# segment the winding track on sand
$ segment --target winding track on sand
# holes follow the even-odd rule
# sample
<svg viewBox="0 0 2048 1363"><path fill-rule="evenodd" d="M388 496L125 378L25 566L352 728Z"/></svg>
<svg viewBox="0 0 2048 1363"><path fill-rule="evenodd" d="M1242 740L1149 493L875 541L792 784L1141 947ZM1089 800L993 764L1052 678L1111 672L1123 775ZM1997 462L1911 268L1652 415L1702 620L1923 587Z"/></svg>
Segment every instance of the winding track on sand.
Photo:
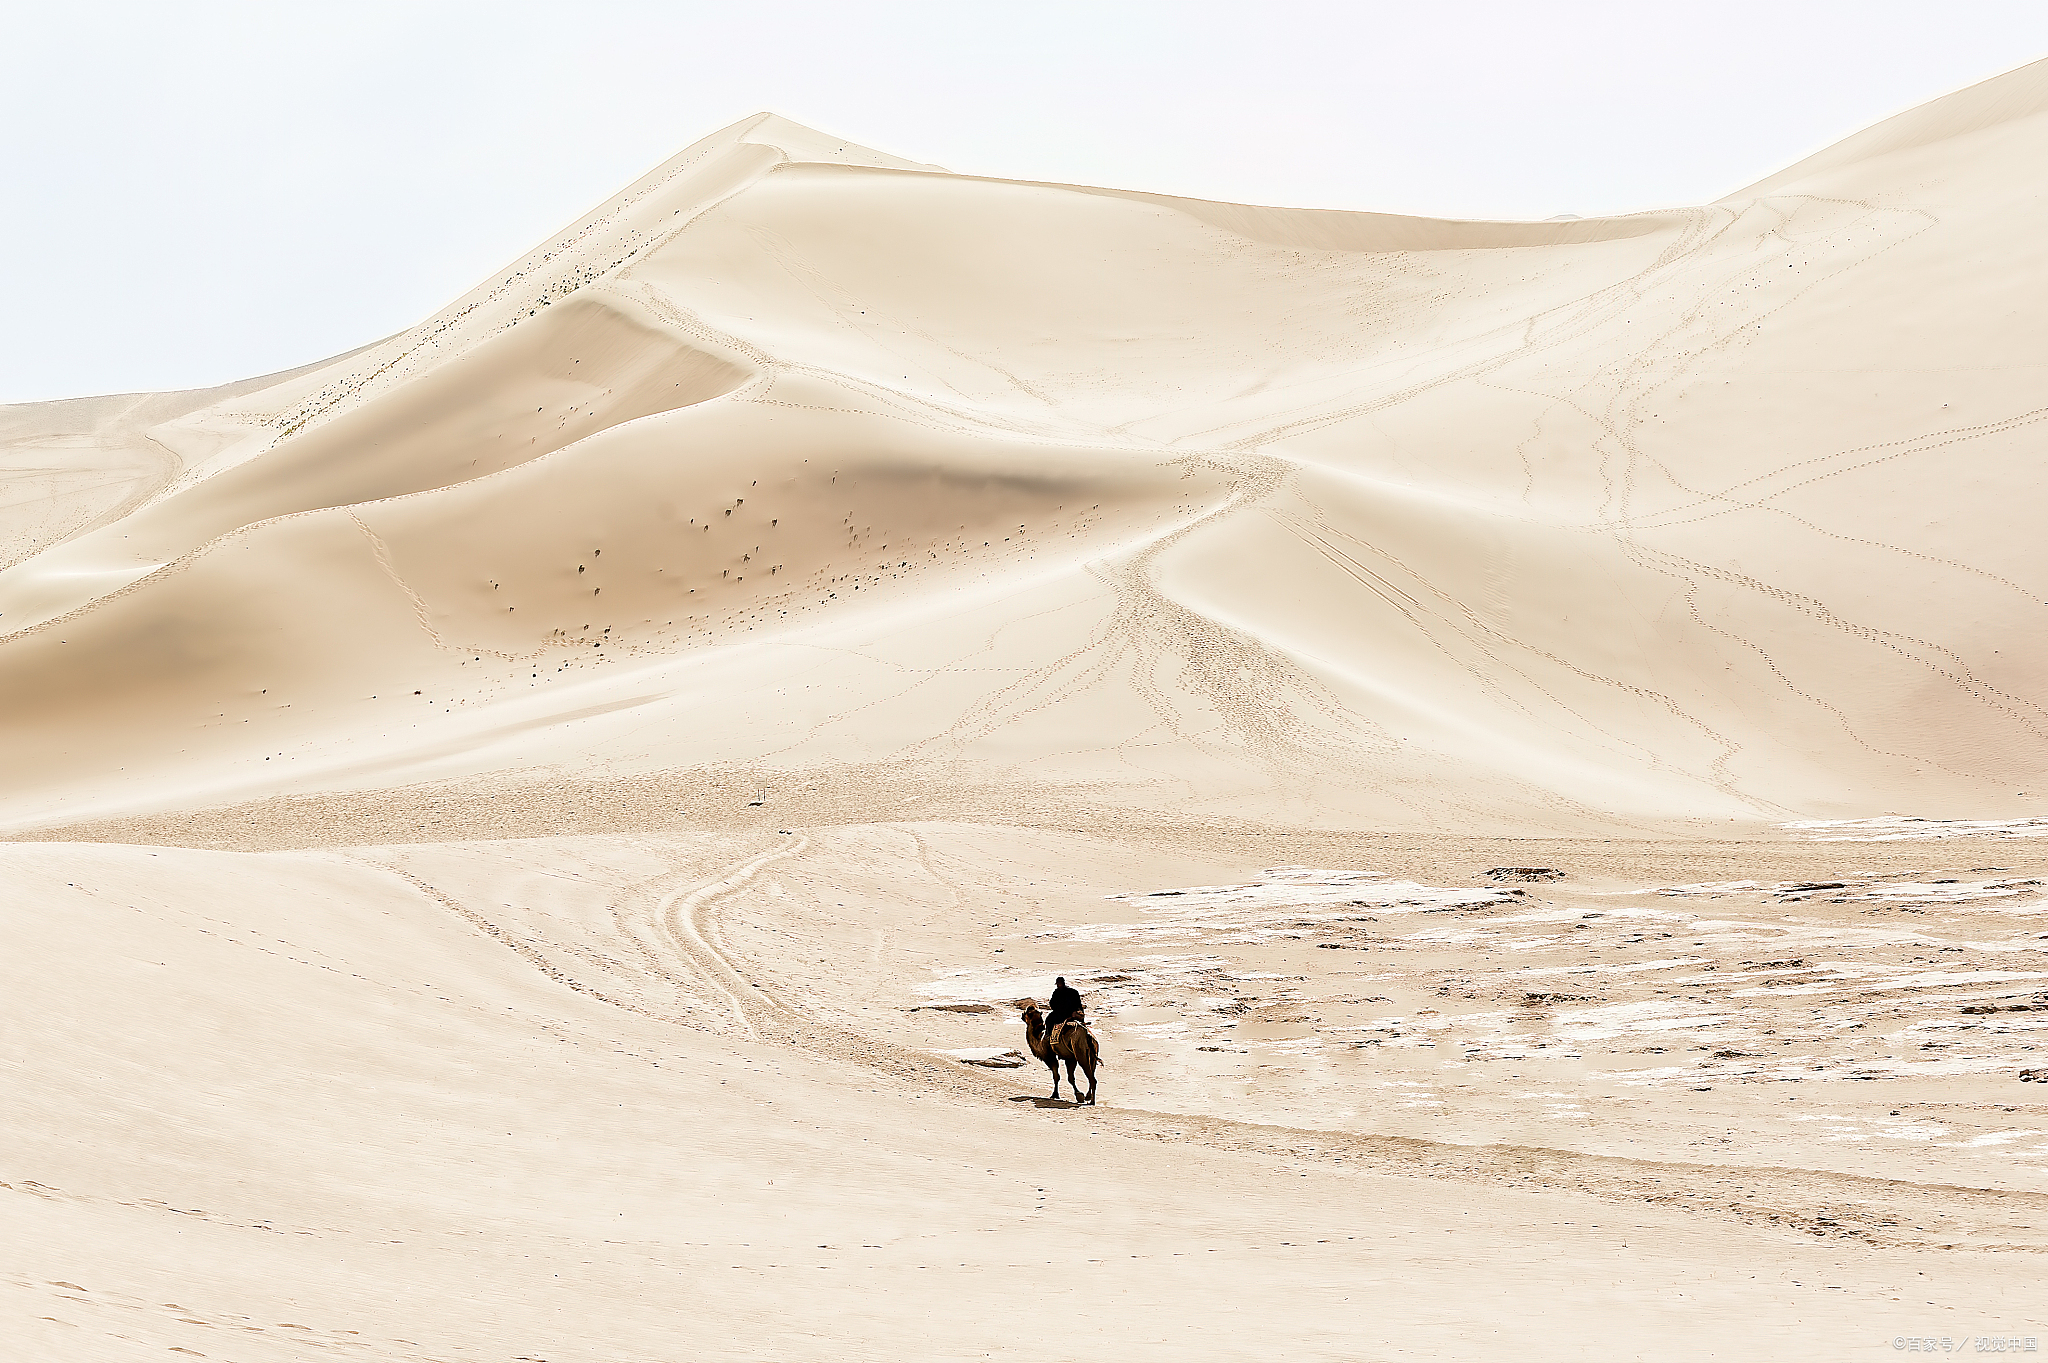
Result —
<svg viewBox="0 0 2048 1363"><path fill-rule="evenodd" d="M666 896L659 906L658 919L669 940L711 986L728 1000L736 1021L755 1042L763 1038L743 998L751 998L781 1012L789 1011L781 1002L754 984L724 951L712 944L714 905L744 888L764 866L802 853L809 845L808 839L796 834L781 834L795 840L731 865L719 878Z"/></svg>

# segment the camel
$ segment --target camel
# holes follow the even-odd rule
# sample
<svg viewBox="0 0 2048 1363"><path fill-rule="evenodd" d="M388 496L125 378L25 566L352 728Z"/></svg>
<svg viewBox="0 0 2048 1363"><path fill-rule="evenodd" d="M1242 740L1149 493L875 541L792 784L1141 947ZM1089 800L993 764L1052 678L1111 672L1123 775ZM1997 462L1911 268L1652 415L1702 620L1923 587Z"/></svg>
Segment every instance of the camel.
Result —
<svg viewBox="0 0 2048 1363"><path fill-rule="evenodd" d="M1096 1071L1100 1061L1098 1044L1081 1018L1062 1024L1048 1036L1044 1028L1042 1015L1034 1001L1027 1001L1021 1010L1030 1051L1047 1065L1053 1076L1052 1098L1056 1100L1060 1097L1059 1063L1064 1059L1067 1069L1067 1078L1076 1103L1094 1104L1096 1097ZM1075 1074L1077 1065L1089 1078L1089 1088L1085 1098L1081 1097Z"/></svg>

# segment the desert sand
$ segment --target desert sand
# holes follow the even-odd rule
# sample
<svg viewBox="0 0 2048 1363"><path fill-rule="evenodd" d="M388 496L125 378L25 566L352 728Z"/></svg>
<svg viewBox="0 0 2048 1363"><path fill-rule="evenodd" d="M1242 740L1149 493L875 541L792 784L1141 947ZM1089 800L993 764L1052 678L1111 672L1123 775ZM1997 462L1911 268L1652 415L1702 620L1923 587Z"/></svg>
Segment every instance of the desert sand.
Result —
<svg viewBox="0 0 2048 1363"><path fill-rule="evenodd" d="M2041 549L2048 408L2048 62L1906 113L1711 205L1607 219L1501 224L1247 206L953 174L760 114L699 142L415 328L328 362L219 389L0 408L0 910L6 921L0 1188L7 1356L50 1360L1114 1358L1860 1358L1895 1351L2035 1352L2048 1332L2048 558ZM1098 1106L1054 1102L1017 1019L1059 973L1081 986L1105 1057Z"/></svg>

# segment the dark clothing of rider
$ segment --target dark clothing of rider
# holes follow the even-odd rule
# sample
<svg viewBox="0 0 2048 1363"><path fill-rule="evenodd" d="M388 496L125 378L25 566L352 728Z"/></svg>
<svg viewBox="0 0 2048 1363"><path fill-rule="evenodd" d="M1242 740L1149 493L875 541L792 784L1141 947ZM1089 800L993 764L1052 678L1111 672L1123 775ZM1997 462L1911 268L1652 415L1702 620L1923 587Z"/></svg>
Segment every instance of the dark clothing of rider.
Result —
<svg viewBox="0 0 2048 1363"><path fill-rule="evenodd" d="M1058 977L1050 998L1047 1025L1048 1030L1080 1015L1084 1009L1080 993L1068 985L1063 977Z"/></svg>

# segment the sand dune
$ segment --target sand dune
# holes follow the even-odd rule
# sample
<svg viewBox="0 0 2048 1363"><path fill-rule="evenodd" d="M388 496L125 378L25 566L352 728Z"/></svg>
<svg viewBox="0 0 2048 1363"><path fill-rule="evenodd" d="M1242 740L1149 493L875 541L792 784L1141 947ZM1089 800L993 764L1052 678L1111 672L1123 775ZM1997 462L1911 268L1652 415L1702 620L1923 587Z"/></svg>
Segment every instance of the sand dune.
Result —
<svg viewBox="0 0 2048 1363"><path fill-rule="evenodd" d="M2036 205L2010 171L2040 151L2032 67L1871 132L1809 163L1814 192L1788 180L1704 209L1555 224L1471 224L1233 206L947 175L759 119L709 139L422 327L325 368L160 421L147 403L87 448L171 450L182 469L148 494L96 454L128 508L28 553L0 576L9 747L48 754L10 772L7 818L37 821L314 786L379 748L381 781L583 766L599 750L606 770L915 758L1102 789L1151 808L1160 769L1182 774L1193 809L1238 814L1316 818L1509 829L1913 812L2024 815L2048 730L2031 625L2044 605L2023 481L2045 409L2033 400ZM909 723L881 704L896 668L852 665L811 682L808 742L793 749L749 708L821 629L836 649L859 586L858 654L918 657L936 671ZM524 741L512 752L404 769L425 737L513 705ZM691 728L763 736L708 749L660 724L639 741L573 720L633 695L641 712L687 694ZM977 716L1054 659L1074 659L1051 707L1083 743ZM1018 654L996 642L1019 619L1042 619L1051 592L1064 617ZM592 678L585 626L630 664ZM246 733L248 743L187 742L206 718ZM751 662L725 652L746 625L761 648Z"/></svg>
<svg viewBox="0 0 2048 1363"><path fill-rule="evenodd" d="M2041 1250L2048 1113L2019 1076L2040 1067L2048 736L2039 452L2047 427L2047 62L1898 117L1712 205L1608 219L1491 224L1209 203L1134 191L958 176L761 115L703 140L412 330L311 368L215 390L0 408L0 882L7 887L9 1336L25 1358L300 1358L332 1346L380 1358L964 1357L1363 1357L1410 1346L1535 1356L1750 1357L1796 1335L1802 1356L1853 1357L1908 1337L2048 1335L2017 1261ZM1100 1109L1048 1109L1010 1006L1060 971L1084 987L1109 1060Z"/></svg>

